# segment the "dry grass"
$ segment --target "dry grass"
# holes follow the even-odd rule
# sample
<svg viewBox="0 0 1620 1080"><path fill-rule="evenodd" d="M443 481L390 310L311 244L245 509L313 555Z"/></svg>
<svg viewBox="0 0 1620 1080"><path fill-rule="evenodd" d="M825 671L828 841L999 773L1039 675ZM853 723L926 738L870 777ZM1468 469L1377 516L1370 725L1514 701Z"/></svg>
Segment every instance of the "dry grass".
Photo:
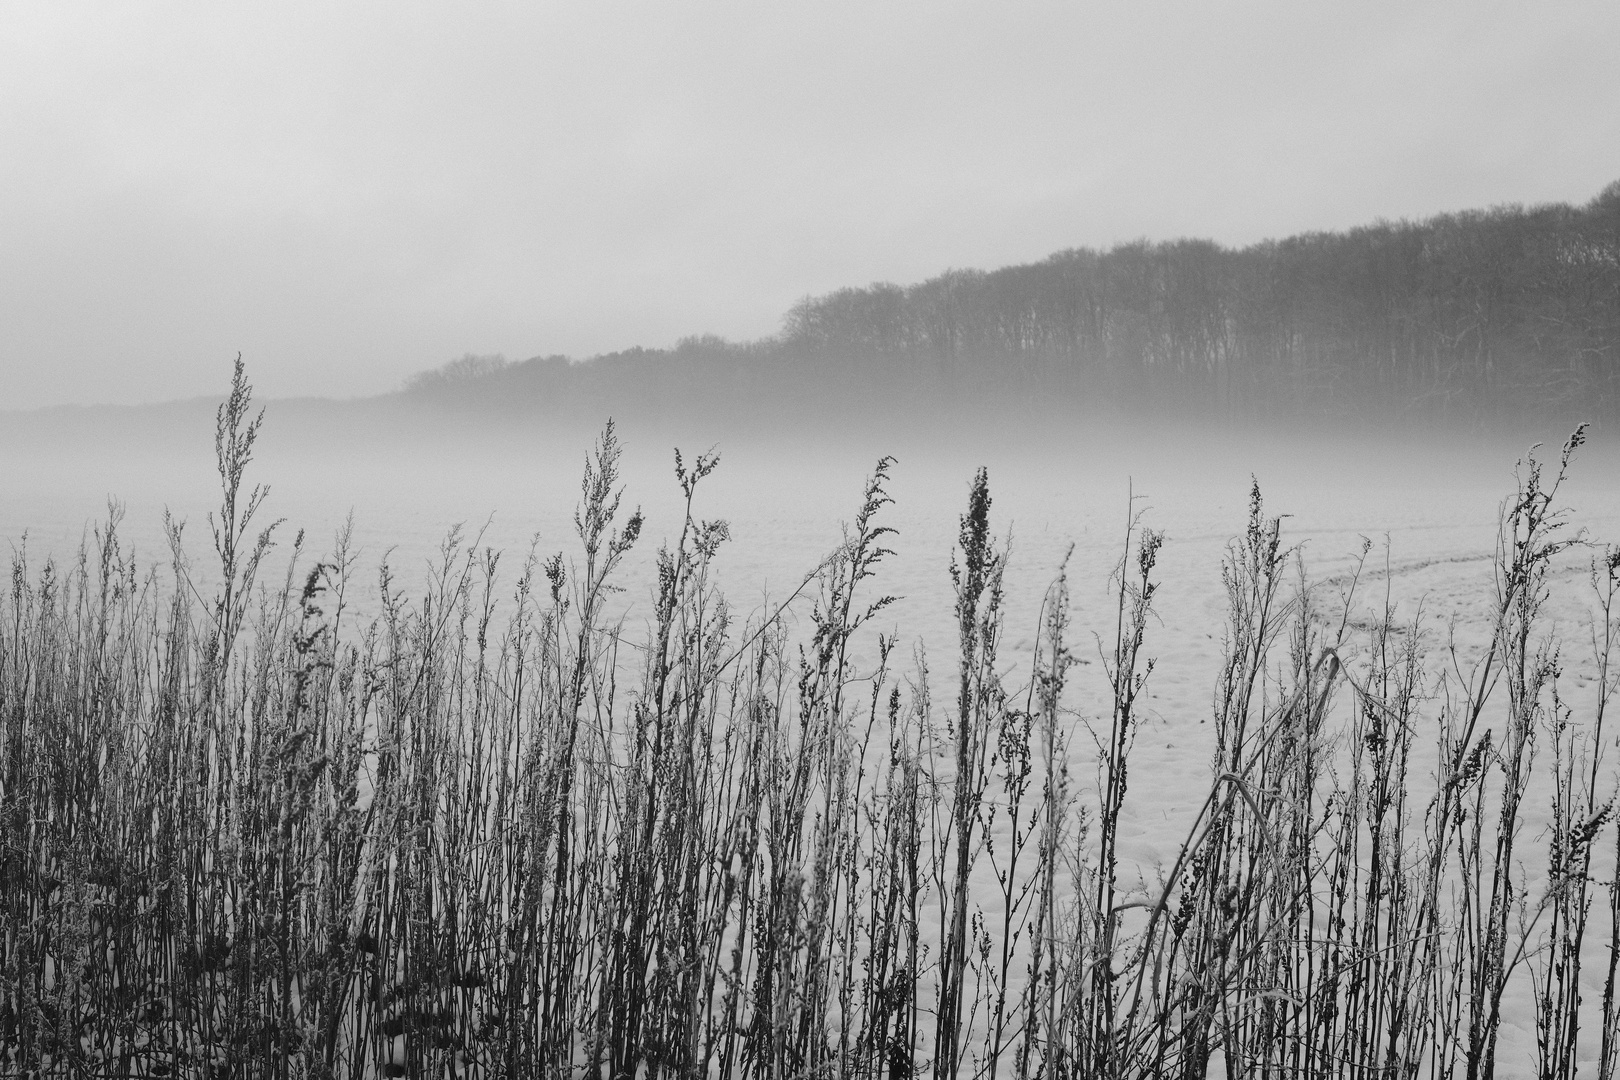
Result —
<svg viewBox="0 0 1620 1080"><path fill-rule="evenodd" d="M1247 525L1228 553L1226 655L1211 714L1216 746L1207 798L1177 856L1145 893L1126 887L1118 834L1150 660L1158 535L1129 519L1116 578L1117 630L1103 663L1112 710L1084 718L1069 712L1068 579L1049 590L1031 671L1014 685L1000 658L1006 549L992 531L988 478L975 478L953 569L959 641L950 703L939 703L925 654L897 673L897 640L877 634L874 666L854 660L880 612L888 460L878 463L842 545L780 608L741 622L714 588L710 566L728 531L693 512L714 458L676 464L688 511L677 542L657 552L656 616L644 641L605 618L616 571L640 541L640 515L622 513L613 428L598 442L582 484L574 557L530 558L511 579L495 556L451 536L425 596L400 597L384 571L381 615L357 624L345 599L356 569L346 544L312 564L295 541L281 582L263 582L275 529L258 527L261 492L245 485L257 424L241 367L217 430L223 502L211 523L219 585L203 597L175 526L172 563L143 570L124 555L114 513L71 564L16 559L0 625L0 1059L9 1075L136 1076L1202 1076L1221 1058L1235 1075L1489 1077L1509 986L1532 986L1538 1076L1616 1075L1616 885L1594 876L1620 846L1603 710L1615 689L1620 555L1593 561L1598 705L1579 716L1559 693L1559 653L1542 626L1549 566L1570 544L1555 497L1578 435L1550 479L1532 462L1503 512L1491 649L1469 670L1384 602L1379 618L1327 620L1255 489ZM1552 800L1549 831L1524 834L1530 797ZM1077 739L1095 741L1096 777L1070 774ZM1604 976L1601 1002L1579 991Z"/></svg>

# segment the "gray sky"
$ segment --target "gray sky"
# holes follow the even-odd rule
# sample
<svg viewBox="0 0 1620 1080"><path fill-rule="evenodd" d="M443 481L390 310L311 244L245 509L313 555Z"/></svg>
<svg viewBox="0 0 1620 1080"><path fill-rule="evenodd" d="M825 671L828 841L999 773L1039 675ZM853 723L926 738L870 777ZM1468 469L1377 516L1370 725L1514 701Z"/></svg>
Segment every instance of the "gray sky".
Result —
<svg viewBox="0 0 1620 1080"><path fill-rule="evenodd" d="M264 396L372 394L465 352L582 355L708 331L741 339L772 333L794 299L837 287L1034 260L1062 248L1195 234L1228 243L1507 202L1586 201L1620 174L1620 3L1269 3L579 3L52 3L6 6L0 38L0 407L157 400L223 391L238 350Z"/></svg>

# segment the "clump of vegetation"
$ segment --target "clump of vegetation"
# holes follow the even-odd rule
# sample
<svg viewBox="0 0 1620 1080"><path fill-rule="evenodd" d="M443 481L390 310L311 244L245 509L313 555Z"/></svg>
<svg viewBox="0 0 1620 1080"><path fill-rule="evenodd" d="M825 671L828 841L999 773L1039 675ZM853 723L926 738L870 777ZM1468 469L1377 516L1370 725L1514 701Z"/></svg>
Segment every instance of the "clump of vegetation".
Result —
<svg viewBox="0 0 1620 1080"><path fill-rule="evenodd" d="M713 583L727 524L698 517L699 489L719 458L675 459L687 513L676 540L658 551L655 615L642 641L607 616L616 573L643 540L640 512L624 513L613 426L598 439L583 475L574 555L532 556L508 577L498 556L451 533L426 593L405 598L382 567L380 612L359 621L349 599L357 562L345 538L312 562L298 536L279 580L265 582L279 524L260 525L264 491L247 483L258 423L241 363L216 428L222 506L210 522L217 570L195 574L176 523L169 565L139 568L120 544L116 510L69 564L16 554L0 620L0 1055L7 1074L230 1077L510 1076L1203 1077L1220 1058L1231 1074L1489 1077L1511 988L1530 989L1538 1076L1617 1075L1616 934L1620 895L1605 847L1620 852L1605 707L1614 693L1620 554L1594 559L1596 702L1581 713L1560 694L1561 655L1541 615L1553 563L1575 543L1555 500L1579 432L1550 477L1532 460L1504 509L1489 648L1471 668L1386 597L1377 618L1357 620L1354 577L1332 619L1256 490L1223 572L1229 606L1208 792L1172 864L1136 888L1119 839L1147 685L1161 535L1129 517L1113 582L1115 633L1102 654L1108 710L1075 716L1066 573L1047 591L1028 677L1009 673L1001 657L1008 544L995 536L988 475L974 477L951 570L959 639L949 702L941 702L925 651L899 671L898 637L879 630L890 460L878 461L842 543L789 597L755 618L739 618ZM1528 799L1551 804L1545 835L1524 834ZM1073 769L1085 739L1095 744L1095 777Z"/></svg>

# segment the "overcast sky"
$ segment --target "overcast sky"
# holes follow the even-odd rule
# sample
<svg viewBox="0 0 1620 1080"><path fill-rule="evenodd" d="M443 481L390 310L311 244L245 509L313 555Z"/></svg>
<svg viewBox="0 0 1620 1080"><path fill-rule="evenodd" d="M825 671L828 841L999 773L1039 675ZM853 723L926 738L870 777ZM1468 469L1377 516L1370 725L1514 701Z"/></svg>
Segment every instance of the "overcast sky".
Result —
<svg viewBox="0 0 1620 1080"><path fill-rule="evenodd" d="M1586 201L1620 174L1620 4L1272 3L600 3L64 3L6 5L0 36L0 407L159 400L222 391L239 350L262 394L348 396L392 390L409 374L466 353L585 355L708 331L739 339L771 334L796 298L845 285L918 281L950 267L995 268L1070 247L1194 235L1229 243L1507 202Z"/></svg>

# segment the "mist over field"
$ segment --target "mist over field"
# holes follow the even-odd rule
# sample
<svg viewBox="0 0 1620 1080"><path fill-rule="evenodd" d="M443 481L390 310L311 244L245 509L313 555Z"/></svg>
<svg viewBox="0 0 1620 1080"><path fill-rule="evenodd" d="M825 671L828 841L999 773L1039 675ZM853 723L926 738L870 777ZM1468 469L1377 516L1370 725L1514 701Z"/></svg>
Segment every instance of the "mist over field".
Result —
<svg viewBox="0 0 1620 1080"><path fill-rule="evenodd" d="M992 417L865 426L839 421L727 433L724 420L618 425L625 512L639 506L647 521L615 606L637 623L652 611L654 550L677 539L686 512L674 471L677 448L689 467L701 453L717 452L720 466L698 487L692 513L730 525L714 569L731 602L746 612L788 594L837 546L879 458L895 458L884 520L898 531L874 589L903 598L889 613L895 629L944 649L953 635L948 567L974 470L988 469L994 530L1011 537L1009 622L1014 641L1027 641L1035 630L1042 594L1071 546L1074 576L1093 590L1079 612L1105 630L1108 584L1130 514L1166 534L1163 647L1168 664L1219 616L1220 557L1246 521L1253 482L1316 580L1345 572L1366 539L1396 567L1459 559L1485 586L1502 502L1515 490L1515 467L1536 441L1546 458L1570 431L1374 431L1107 418L1019 423ZM375 573L384 558L408 592L423 588L452 528L466 541L503 552L502 571L510 587L528 554L576 556L580 473L607 417L525 425L374 401L346 402L270 401L248 480L270 487L260 518L283 521L274 532L278 559L304 531L304 564L323 557L352 516L362 597L376 597ZM121 534L150 561L167 559L164 510L180 522L203 575L209 572L208 513L217 512L219 479L212 460L212 400L158 408L56 411L17 419L0 449L10 482L0 526L15 548L26 531L32 559L68 557L115 498L122 508ZM1620 446L1600 433L1581 449L1562 497L1595 544L1620 538ZM1212 679L1213 653L1199 644L1200 680Z"/></svg>
<svg viewBox="0 0 1620 1080"><path fill-rule="evenodd" d="M1434 430L1356 432L1298 424L1243 426L1082 418L1063 426L1049 419L1020 423L991 416L975 423L950 418L858 427L838 419L779 431L726 431L723 421L653 424L619 421L627 504L643 504L654 530L679 529L679 498L672 455L717 451L722 462L696 499L701 516L726 518L739 528L765 514L821 523L831 544L879 456L894 456L896 514L958 514L974 469L988 467L997 518L1020 536L1068 533L1075 542L1123 524L1130 488L1157 515L1199 514L1196 534L1241 528L1251 475L1293 530L1351 529L1375 538L1395 528L1492 523L1500 500L1512 490L1514 464L1535 441L1556 447L1570 430L1549 422L1504 433ZM386 535L399 518L426 529L490 522L509 547L543 521L546 544L567 544L582 464L608 416L574 418L570 425L485 423L477 415L416 413L369 402L340 402L270 401L249 477L271 486L267 512L324 539L352 508L358 527ZM213 455L213 398L158 408L71 410L9 416L0 444L11 486L4 520L10 534L76 536L79 524L101 515L108 495L125 503L131 528L149 527L165 505L196 522L219 501ZM1570 484L1572 504L1597 513L1612 489L1613 443L1599 430L1581 451Z"/></svg>

